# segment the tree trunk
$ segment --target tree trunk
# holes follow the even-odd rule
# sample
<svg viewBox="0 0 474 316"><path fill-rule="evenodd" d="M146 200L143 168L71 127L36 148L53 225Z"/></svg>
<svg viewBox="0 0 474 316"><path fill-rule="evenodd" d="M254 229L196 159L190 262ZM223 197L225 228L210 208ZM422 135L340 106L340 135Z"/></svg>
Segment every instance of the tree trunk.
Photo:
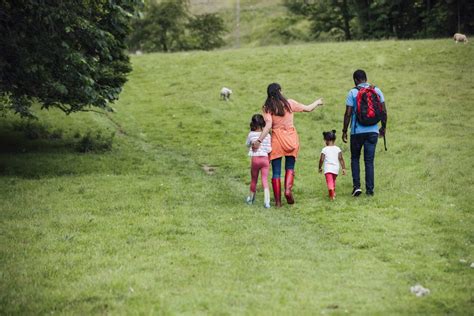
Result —
<svg viewBox="0 0 474 316"><path fill-rule="evenodd" d="M167 43L166 32L163 32L160 38L160 42L162 46L162 48L164 52L168 52L168 47Z"/></svg>
<svg viewBox="0 0 474 316"><path fill-rule="evenodd" d="M461 26L460 9L460 0L457 0L457 19L458 25L457 32L460 33L461 31Z"/></svg>
<svg viewBox="0 0 474 316"><path fill-rule="evenodd" d="M344 27L345 39L347 40L351 40L352 38L350 30L350 23L349 25L350 20L350 16L348 8L347 0L343 0L342 3L341 8L341 12L343 17L344 23Z"/></svg>

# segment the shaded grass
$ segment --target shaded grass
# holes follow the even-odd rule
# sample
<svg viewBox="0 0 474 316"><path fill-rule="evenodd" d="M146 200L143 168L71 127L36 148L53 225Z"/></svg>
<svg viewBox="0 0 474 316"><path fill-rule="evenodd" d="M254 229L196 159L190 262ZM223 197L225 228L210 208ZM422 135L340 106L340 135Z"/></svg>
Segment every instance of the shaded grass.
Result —
<svg viewBox="0 0 474 316"><path fill-rule="evenodd" d="M471 45L454 46L450 40L335 43L192 53L143 55L133 58L134 69L113 118L126 133L117 133L112 149L106 153L78 154L69 148L77 132L114 130L116 125L105 117L85 113L66 118L57 113L40 113L41 121L52 129L61 128L64 136L59 141L28 140L11 129L17 118L1 118L2 144L10 143L10 150L0 153L0 199L0 311L7 314L41 314L53 312L68 314L175 314L179 313L242 314L334 313L341 314L469 314L473 307L473 276L469 264L473 261L472 166L473 141L468 130L472 124L473 52ZM352 84L351 75L356 68L366 69L370 80L385 92L389 112L388 153L378 146L376 157L376 197L355 200L348 196L351 188L350 176L338 178L338 196L335 204L327 201L324 180L315 170L322 145L322 130L341 129L345 95ZM327 106L313 113L294 115L303 147L296 165L295 206L265 210L261 205L262 192L258 192L256 207L247 207L243 202L249 183L248 161L244 145L250 116L260 111L268 82L281 82L286 96L308 103L323 95ZM409 293L409 287L418 282L431 290L431 295L420 299ZM223 85L235 90L230 102L220 102L217 94ZM217 166L214 175L208 175L202 168L203 164ZM338 141L348 162L348 146Z"/></svg>

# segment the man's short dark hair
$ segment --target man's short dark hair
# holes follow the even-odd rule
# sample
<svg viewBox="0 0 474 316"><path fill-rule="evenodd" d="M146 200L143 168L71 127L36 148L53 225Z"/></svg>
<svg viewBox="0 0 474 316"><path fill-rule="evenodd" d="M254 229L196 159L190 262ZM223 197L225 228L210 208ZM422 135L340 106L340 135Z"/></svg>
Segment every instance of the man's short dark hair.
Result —
<svg viewBox="0 0 474 316"><path fill-rule="evenodd" d="M354 82L366 82L367 80L367 76L364 70L361 70L359 69L355 71L353 75Z"/></svg>

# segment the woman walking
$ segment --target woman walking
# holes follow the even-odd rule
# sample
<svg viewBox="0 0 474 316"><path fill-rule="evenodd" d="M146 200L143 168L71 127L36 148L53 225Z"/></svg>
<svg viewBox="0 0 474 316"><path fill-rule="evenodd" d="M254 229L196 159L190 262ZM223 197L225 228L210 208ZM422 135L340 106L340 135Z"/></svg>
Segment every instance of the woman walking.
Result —
<svg viewBox="0 0 474 316"><path fill-rule="evenodd" d="M271 83L267 89L267 98L263 107L263 114L266 125L258 139L253 142L252 147L256 151L268 133L272 130L272 150L270 154L270 158L272 166L272 184L276 206L281 208L281 167L283 155L285 158L285 173L284 190L286 199L288 204L294 204L294 199L292 193L292 189L294 181L294 170L299 148L299 138L293 123L293 112L311 112L317 107L323 105L323 98L319 99L308 105L301 104L294 100L285 98L281 92L281 86L277 83Z"/></svg>

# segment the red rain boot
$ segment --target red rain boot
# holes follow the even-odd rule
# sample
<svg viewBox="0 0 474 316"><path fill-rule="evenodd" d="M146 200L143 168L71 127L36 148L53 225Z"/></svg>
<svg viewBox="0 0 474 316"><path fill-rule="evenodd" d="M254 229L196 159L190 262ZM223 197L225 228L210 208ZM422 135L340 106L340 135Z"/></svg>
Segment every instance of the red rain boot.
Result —
<svg viewBox="0 0 474 316"><path fill-rule="evenodd" d="M328 190L329 192L329 196L330 200L334 200L335 198L335 190L330 190L332 189Z"/></svg>
<svg viewBox="0 0 474 316"><path fill-rule="evenodd" d="M282 206L281 201L281 185L280 178L272 178L272 186L274 194L275 202L276 207L280 207Z"/></svg>
<svg viewBox="0 0 474 316"><path fill-rule="evenodd" d="M288 204L294 204L295 202L292 194L292 190L294 181L294 170L290 169L287 169L285 175L285 183L284 188L285 186L285 195Z"/></svg>

